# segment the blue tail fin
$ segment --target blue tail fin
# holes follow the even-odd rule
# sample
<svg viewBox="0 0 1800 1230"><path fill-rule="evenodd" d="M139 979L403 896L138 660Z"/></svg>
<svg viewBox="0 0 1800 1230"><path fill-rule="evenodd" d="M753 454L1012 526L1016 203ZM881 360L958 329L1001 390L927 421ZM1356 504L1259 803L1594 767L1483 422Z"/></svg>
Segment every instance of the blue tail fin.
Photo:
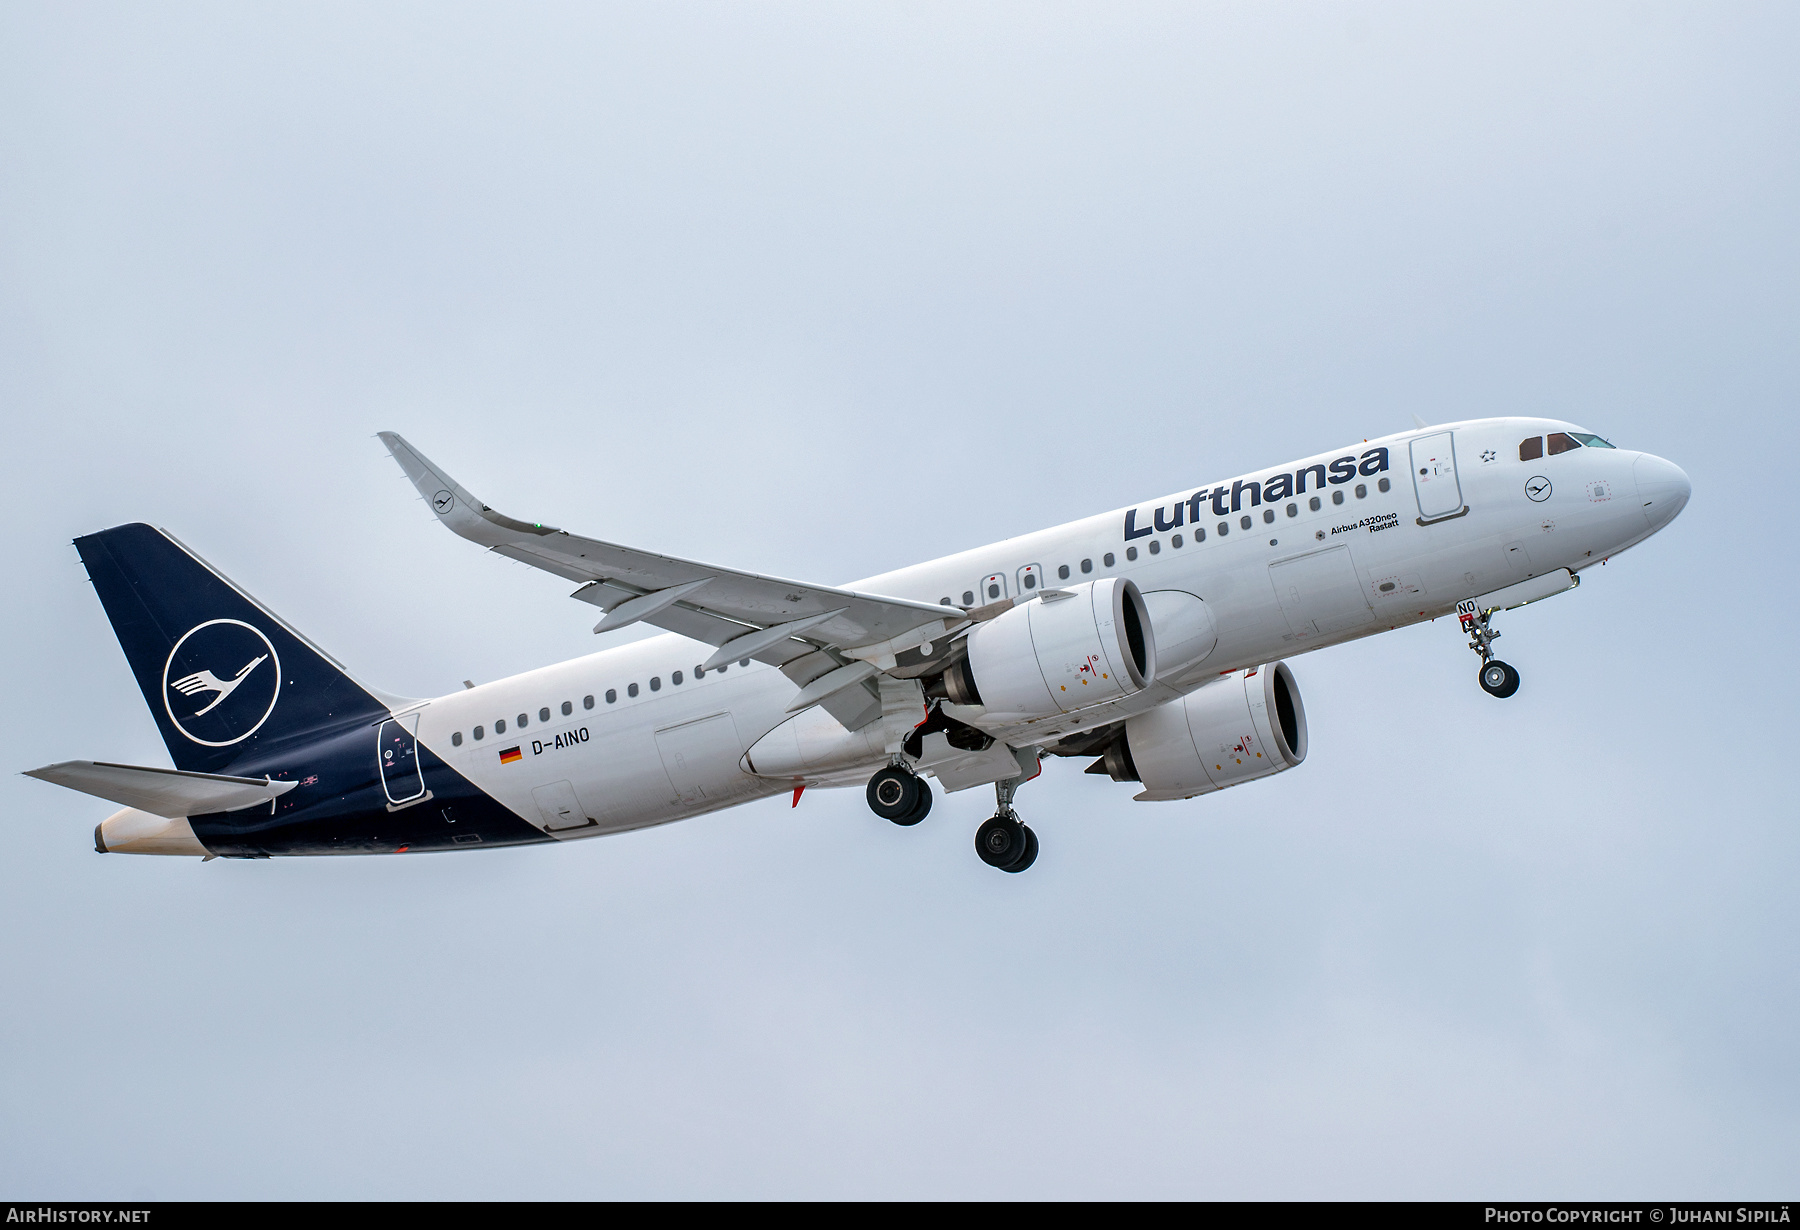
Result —
<svg viewBox="0 0 1800 1230"><path fill-rule="evenodd" d="M386 717L388 706L349 677L342 667L167 534L144 524L129 524L80 538L74 542L177 768L212 773L261 760L264 754L302 738Z"/></svg>

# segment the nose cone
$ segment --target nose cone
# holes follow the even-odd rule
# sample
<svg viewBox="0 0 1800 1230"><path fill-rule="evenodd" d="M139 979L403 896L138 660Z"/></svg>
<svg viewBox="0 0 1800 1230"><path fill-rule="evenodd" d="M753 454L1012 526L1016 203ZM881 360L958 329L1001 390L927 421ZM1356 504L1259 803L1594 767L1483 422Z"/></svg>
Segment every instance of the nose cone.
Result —
<svg viewBox="0 0 1800 1230"><path fill-rule="evenodd" d="M1691 493L1691 484L1685 472L1671 462L1649 454L1642 454L1634 462L1634 475L1644 513L1652 531L1663 529L1683 509Z"/></svg>

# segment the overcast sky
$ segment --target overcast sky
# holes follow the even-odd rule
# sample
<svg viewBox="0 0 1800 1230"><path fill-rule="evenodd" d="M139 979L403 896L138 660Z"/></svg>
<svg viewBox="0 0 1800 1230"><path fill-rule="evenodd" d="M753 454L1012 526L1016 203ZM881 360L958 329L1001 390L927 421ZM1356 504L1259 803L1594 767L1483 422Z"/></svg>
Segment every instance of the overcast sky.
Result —
<svg viewBox="0 0 1800 1230"><path fill-rule="evenodd" d="M0 3L0 478L5 494L0 899L0 1194L9 1197L1787 1197L1800 1177L1793 498L1800 364L1800 10L1789 4L974 5L96 5ZM409 858L212 861L95 856L90 832L111 806L15 774L71 757L166 765L165 752L69 539L126 520L161 524L380 687L421 697L592 651L591 615L556 578L489 556L438 527L373 434L397 429L498 509L625 543L835 583L1412 425L1503 413L1551 413L1686 467L1695 497L1674 525L1565 596L1497 620L1523 689L1495 702L1449 619L1293 660L1312 728L1304 766L1214 798L1155 805L1061 760L1019 794L1044 853L1028 875L996 875L971 850L990 790L947 796L916 830L879 822L850 790L575 845Z"/></svg>

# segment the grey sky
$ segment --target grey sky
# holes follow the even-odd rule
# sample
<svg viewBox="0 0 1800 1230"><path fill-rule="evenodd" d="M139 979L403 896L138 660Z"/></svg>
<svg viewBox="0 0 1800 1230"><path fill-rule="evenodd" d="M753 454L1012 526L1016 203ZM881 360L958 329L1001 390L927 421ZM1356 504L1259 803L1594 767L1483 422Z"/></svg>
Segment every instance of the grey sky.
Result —
<svg viewBox="0 0 1800 1230"><path fill-rule="evenodd" d="M970 848L991 792L951 795L914 831L872 818L857 792L823 792L574 847L418 858L213 862L94 856L89 835L107 804L0 775L0 1194L19 1197L394 1196L1789 1196L1800 1173L1794 718L1792 475L1796 447L1800 14L1790 5L172 6L11 4L0 7L0 470L7 497L4 738L13 771L72 757L167 762L69 538L130 519L163 525L378 686L422 696L593 650L592 614L551 577L485 555L436 526L372 434L394 428L504 510L645 546L834 583L1426 420L1549 412L1684 465L1696 494L1677 523L1567 596L1498 621L1525 687L1508 703L1483 696L1453 620L1294 660L1313 734L1301 769L1206 800L1153 806L1059 761L1019 796L1045 852L1028 876L996 876Z"/></svg>

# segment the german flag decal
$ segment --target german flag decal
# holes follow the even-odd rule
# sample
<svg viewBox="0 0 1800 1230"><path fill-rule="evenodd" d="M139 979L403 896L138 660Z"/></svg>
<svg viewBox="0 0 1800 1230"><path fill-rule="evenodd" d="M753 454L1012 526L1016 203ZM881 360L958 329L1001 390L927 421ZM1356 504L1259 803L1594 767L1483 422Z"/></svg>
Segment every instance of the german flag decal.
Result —
<svg viewBox="0 0 1800 1230"><path fill-rule="evenodd" d="M499 751L499 759L502 764L508 764L522 759L522 751L520 745Z"/></svg>

